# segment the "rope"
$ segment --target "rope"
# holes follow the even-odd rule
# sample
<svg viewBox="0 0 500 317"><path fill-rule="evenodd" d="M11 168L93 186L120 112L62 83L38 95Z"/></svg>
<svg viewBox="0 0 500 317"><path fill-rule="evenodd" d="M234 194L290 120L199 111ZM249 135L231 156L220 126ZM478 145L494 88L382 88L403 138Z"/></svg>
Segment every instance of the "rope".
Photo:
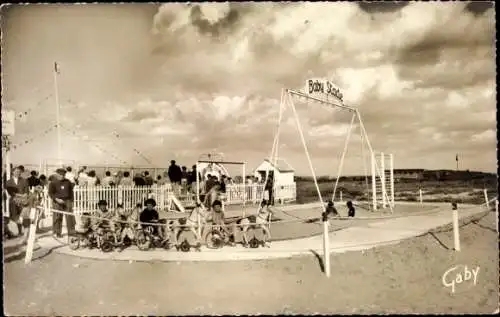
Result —
<svg viewBox="0 0 500 317"><path fill-rule="evenodd" d="M301 139L309 165L314 181L317 193L322 206L324 210L325 213L326 211L326 206L325 206L317 180L317 179L312 163L303 132L298 115L293 102L291 99L291 96L287 94L287 99L291 106L299 132Z"/></svg>
<svg viewBox="0 0 500 317"><path fill-rule="evenodd" d="M23 142L16 144L11 145L12 149L17 149L22 146L30 144L35 140L46 135L50 132L57 127L57 124L53 125L52 125L48 128L40 133L38 133L34 136L30 138L24 140Z"/></svg>
<svg viewBox="0 0 500 317"><path fill-rule="evenodd" d="M34 88L26 94L21 95L24 96L29 95L41 90L41 88L43 88L47 85L51 83L52 83L52 79L50 79L48 80L39 86ZM5 101L6 104L13 104L17 103L17 99L21 98L19 97L9 101Z"/></svg>
<svg viewBox="0 0 500 317"><path fill-rule="evenodd" d="M145 155L135 148L132 147L132 150L150 165L154 167L158 167L148 158ZM122 140L118 132L117 132L113 130L111 133L111 135L112 135L118 139ZM90 113L87 114L87 115L90 119L95 121L99 121L95 116ZM67 102L73 105L78 107L78 104L74 101L70 99L67 99Z"/></svg>
<svg viewBox="0 0 500 317"><path fill-rule="evenodd" d="M407 239L403 238L397 238L388 240L376 242L370 242L360 243L330 247L330 251L341 249L368 246L382 246L390 244L399 242ZM287 248L271 249L261 248L257 251L260 253L267 253L267 252L275 254L295 252L303 252L303 249L293 249ZM420 237L432 234L446 232L442 230L439 230L439 228L445 227L450 225L441 225L436 228L428 230L427 232L418 235L415 237ZM291 239L275 239L271 238L270 242L275 242L288 240L289 241L306 238L320 236L320 232L315 234L313 234ZM233 252L247 253L249 249L243 248L234 248ZM477 218L481 219L482 213L477 214L469 216L461 220L465 220L471 218ZM334 232L345 229L345 227L341 228L329 229L329 232ZM460 224L460 227L466 226L472 221L465 223ZM314 252L314 249L309 251Z"/></svg>
<svg viewBox="0 0 500 317"><path fill-rule="evenodd" d="M364 138L363 134L361 132L361 146L363 165L365 177L365 180L366 192L369 193L370 189L369 187L368 174L366 163L365 149Z"/></svg>
<svg viewBox="0 0 500 317"><path fill-rule="evenodd" d="M398 216L374 217L358 217L354 218L350 217L339 217L331 218L331 220L361 220L365 221L370 220L386 220L410 217L416 217L429 214L441 212L440 207L437 207L429 211L421 212L417 214L402 215ZM106 220L115 223L148 225L155 226L164 226L167 224L142 222L133 220L126 221L101 217L90 215L80 215L73 213L49 208L50 211L54 213L60 213L66 215L71 215L84 218ZM276 209L279 211L296 219L290 220L282 220L276 223L282 224L306 222L319 219L318 217L310 218L301 218L290 214L282 210ZM226 224L239 227L260 225L253 223L244 225L233 223L239 220L232 220L234 222ZM176 225L171 227L189 228L194 226L191 225ZM485 206L486 204L474 206L460 210L480 208ZM201 227L209 227L220 226L215 224L202 224ZM188 218L187 217L169 218L163 218L166 220L175 220L184 218ZM40 206L35 208L44 209Z"/></svg>
<svg viewBox="0 0 500 317"><path fill-rule="evenodd" d="M345 156L346 155L349 142L351 133L353 126L355 118L355 114L353 114L349 128L344 145L343 151L341 157L338 170L333 192L332 197L332 201L336 200L335 199L336 192L340 176L343 167Z"/></svg>
<svg viewBox="0 0 500 317"><path fill-rule="evenodd" d="M22 119L26 117L34 110L38 108L41 104L49 99L53 94L51 93L49 94L37 102L36 104L21 112L16 115L16 119Z"/></svg>
<svg viewBox="0 0 500 317"><path fill-rule="evenodd" d="M122 160L112 153L95 144L90 142L82 137L78 135L76 131L69 129L61 125L60 126L60 127L80 139L92 145L99 150L109 155L117 161L122 163L123 164L127 165L129 163L123 160Z"/></svg>

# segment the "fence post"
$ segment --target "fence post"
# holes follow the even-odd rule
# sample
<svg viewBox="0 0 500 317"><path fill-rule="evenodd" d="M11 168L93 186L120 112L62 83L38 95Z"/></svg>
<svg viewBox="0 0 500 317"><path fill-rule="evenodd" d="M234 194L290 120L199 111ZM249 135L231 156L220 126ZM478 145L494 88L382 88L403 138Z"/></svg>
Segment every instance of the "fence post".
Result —
<svg viewBox="0 0 500 317"><path fill-rule="evenodd" d="M419 199L421 206L423 203L423 195L421 187L419 190Z"/></svg>
<svg viewBox="0 0 500 317"><path fill-rule="evenodd" d="M343 195L342 191L339 192L340 198L340 202L343 202Z"/></svg>
<svg viewBox="0 0 500 317"><path fill-rule="evenodd" d="M30 213L29 217L30 221L30 226L29 228L27 244L25 258L25 264L27 264L31 262L33 256L35 240L36 240L36 236L37 224L40 212L38 211L36 207L31 207L30 209Z"/></svg>
<svg viewBox="0 0 500 317"><path fill-rule="evenodd" d="M488 197L487 191L486 187L483 191L485 200L486 208L489 210L490 207Z"/></svg>
<svg viewBox="0 0 500 317"><path fill-rule="evenodd" d="M258 184L252 184L252 193L253 203L256 204L257 200L257 188Z"/></svg>
<svg viewBox="0 0 500 317"><path fill-rule="evenodd" d="M456 203L453 203L452 206L453 227L454 241L454 246L455 251L460 251L460 246L459 229L458 212L458 208Z"/></svg>
<svg viewBox="0 0 500 317"><path fill-rule="evenodd" d="M324 266L324 270L327 278L331 277L330 276L330 259L329 238L329 224L328 219L326 215L326 211L324 211L323 214L323 250Z"/></svg>

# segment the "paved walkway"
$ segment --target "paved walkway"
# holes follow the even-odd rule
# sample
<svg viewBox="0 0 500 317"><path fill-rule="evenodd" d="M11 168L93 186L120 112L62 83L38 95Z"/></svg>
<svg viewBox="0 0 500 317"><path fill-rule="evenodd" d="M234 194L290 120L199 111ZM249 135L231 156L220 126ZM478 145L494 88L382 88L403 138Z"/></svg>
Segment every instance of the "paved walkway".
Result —
<svg viewBox="0 0 500 317"><path fill-rule="evenodd" d="M141 251L134 247L129 248L121 252L104 253L98 250L79 249L75 251L71 250L62 242L50 237L40 237L36 243L44 249L50 249L58 253L90 258L112 260L137 261L215 261L250 260L282 258L314 253L323 254L323 237L320 235L307 238L274 242L267 248L261 247L257 249L245 248L240 245L213 250L202 247L201 252L193 251L186 253L173 250L168 251L161 249L145 251ZM331 253L340 253L348 251L356 251L368 249L378 246L398 243L402 240L418 236L434 229L452 222L452 212L449 204L432 203L437 207L435 212L418 215L410 215L403 217L388 218L368 224L350 227L339 231L331 232L329 237ZM459 211L459 217L462 219L484 211L485 207L461 205ZM290 210L295 208L291 205Z"/></svg>

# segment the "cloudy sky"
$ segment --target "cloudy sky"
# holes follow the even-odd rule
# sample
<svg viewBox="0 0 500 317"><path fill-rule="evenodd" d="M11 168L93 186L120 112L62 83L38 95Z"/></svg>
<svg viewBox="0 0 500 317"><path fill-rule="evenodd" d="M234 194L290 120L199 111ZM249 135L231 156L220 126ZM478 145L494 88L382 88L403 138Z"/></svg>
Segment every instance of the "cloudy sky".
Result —
<svg viewBox="0 0 500 317"><path fill-rule="evenodd" d="M56 134L54 129L45 133L56 121L53 73L53 61L59 61L58 87L61 115L63 159L87 163L128 164L166 166L171 158L190 167L200 154L212 151L223 152L227 160L245 160L250 170L269 154L276 128L282 88L302 89L307 78L328 78L342 89L345 103L359 108L370 142L375 150L395 154L395 168L455 169L455 154L459 152L461 168L496 172L495 29L494 9L489 5L452 2L415 2L407 5L338 3L251 3L218 4L32 5L3 8L2 21L2 109L14 109L18 115L13 143L19 145L11 154L15 163L38 163L41 158L57 158ZM336 174L351 117L348 113L294 98L317 175ZM281 131L279 152L301 175L310 175L291 109L285 109ZM362 173L364 169L361 137L357 122L353 129L343 174Z"/></svg>

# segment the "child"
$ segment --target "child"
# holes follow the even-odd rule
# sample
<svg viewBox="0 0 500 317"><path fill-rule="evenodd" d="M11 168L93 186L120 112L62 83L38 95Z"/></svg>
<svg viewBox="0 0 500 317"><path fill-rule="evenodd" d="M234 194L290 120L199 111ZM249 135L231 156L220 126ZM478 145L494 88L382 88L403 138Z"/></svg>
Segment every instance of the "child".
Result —
<svg viewBox="0 0 500 317"><path fill-rule="evenodd" d="M98 209L94 215L92 216L96 217L91 219L91 228L93 232L97 232L99 228L107 227L111 227L111 229L113 225L112 221L114 217L114 213L108 210L106 200L100 200L98 203Z"/></svg>
<svg viewBox="0 0 500 317"><path fill-rule="evenodd" d="M118 204L115 214L115 219L114 230L119 231L120 235L120 241L124 242L127 238L129 242L134 240L134 233L133 229L134 229L136 225L135 220L136 222L136 210L132 209L127 210L123 208L123 204ZM140 203L139 206L140 209Z"/></svg>
<svg viewBox="0 0 500 317"><path fill-rule="evenodd" d="M348 209L348 217L355 217L355 209L352 202L350 201L349 200L346 204L346 205Z"/></svg>
<svg viewBox="0 0 500 317"><path fill-rule="evenodd" d="M212 205L213 214L212 217L212 224L220 228L228 235L229 235L229 242L233 245L235 241L235 233L236 227L232 225L232 231L230 231L227 227L225 223L225 218L224 213L222 209L222 202L219 200L215 200Z"/></svg>
<svg viewBox="0 0 500 317"><path fill-rule="evenodd" d="M160 235L160 231L158 227L158 225L150 225L153 223L158 223L159 221L159 215L155 208L156 207L156 203L154 199L150 198L145 201L145 204L146 208L140 213L139 220L141 223L142 228L145 230L150 226L153 230L153 234L156 235Z"/></svg>
<svg viewBox="0 0 500 317"><path fill-rule="evenodd" d="M332 200L329 200L327 204L326 211L327 217L330 216L337 216L339 215L336 209Z"/></svg>

